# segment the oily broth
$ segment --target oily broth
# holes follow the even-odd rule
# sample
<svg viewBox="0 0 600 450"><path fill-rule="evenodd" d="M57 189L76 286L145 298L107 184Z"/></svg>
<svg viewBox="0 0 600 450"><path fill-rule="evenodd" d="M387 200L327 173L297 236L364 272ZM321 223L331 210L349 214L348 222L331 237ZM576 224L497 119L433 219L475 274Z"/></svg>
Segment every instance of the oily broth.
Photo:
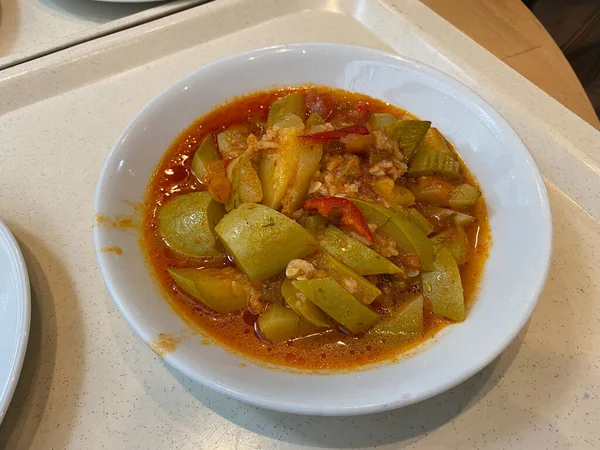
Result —
<svg viewBox="0 0 600 450"><path fill-rule="evenodd" d="M315 91L326 104L364 102L370 112L389 112L398 117L407 114L404 110L365 96L327 88L300 87L251 94L231 101L195 121L173 141L150 180L144 204L143 231L143 243L146 250L148 263L177 313L229 348L266 362L304 369L347 369L392 358L430 338L451 322L444 320L426 310L424 314L424 333L422 338L408 342L398 339L382 339L367 333L360 335L349 335L341 329L332 329L327 332L286 342L269 342L261 338L255 323L257 317L246 310L230 314L217 314L205 308L177 287L167 271L168 267L225 267L233 263L227 258L187 258L171 250L164 242L158 232L157 212L161 204L171 196L205 189L190 172L194 152L207 134L217 133L232 125L254 121L266 121L269 106L276 98L295 90L312 96ZM473 302L491 241L486 208L481 197L468 212L477 218L477 222L467 228L469 246L467 263L460 267L467 307ZM281 280L276 278L262 284L263 295L271 302L283 302L280 292ZM465 170L465 181L477 186L473 177ZM477 234L477 249L473 246Z"/></svg>

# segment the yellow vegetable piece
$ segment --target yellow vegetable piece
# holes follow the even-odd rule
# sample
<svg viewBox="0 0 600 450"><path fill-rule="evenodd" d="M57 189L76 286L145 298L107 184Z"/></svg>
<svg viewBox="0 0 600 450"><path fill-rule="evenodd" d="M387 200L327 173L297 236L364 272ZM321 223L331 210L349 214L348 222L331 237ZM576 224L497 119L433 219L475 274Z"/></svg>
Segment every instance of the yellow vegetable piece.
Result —
<svg viewBox="0 0 600 450"><path fill-rule="evenodd" d="M271 305L259 317L257 321L259 329L266 338L271 341L280 341L300 337L318 331L318 327L311 324L303 319L290 309L284 306L276 305Z"/></svg>
<svg viewBox="0 0 600 450"><path fill-rule="evenodd" d="M390 336L406 338L408 340L422 336L423 332L423 295L417 294L399 307L395 308L372 328L371 332L384 336Z"/></svg>
<svg viewBox="0 0 600 450"><path fill-rule="evenodd" d="M445 180L438 177L420 177L417 184L411 187L411 191L417 201L428 203L433 205L444 206L448 205L451 191L453 186Z"/></svg>
<svg viewBox="0 0 600 450"><path fill-rule="evenodd" d="M296 144L298 147L298 158L295 172L290 179L288 188L282 200L282 212L290 214L300 209L302 203L306 197L313 177L318 169L323 153L323 144L320 142L316 142L309 140L302 141L298 138Z"/></svg>
<svg viewBox="0 0 600 450"><path fill-rule="evenodd" d="M389 195L393 190L396 185L393 179L389 177L380 177L376 179L373 183L373 189L378 193L383 196Z"/></svg>
<svg viewBox="0 0 600 450"><path fill-rule="evenodd" d="M198 257L223 255L224 251L223 246L216 238L214 230L215 226L221 219L225 213L223 205L214 201L207 192L195 192L172 197L163 204L158 213L158 224L159 232L167 244L175 250L188 256Z"/></svg>
<svg viewBox="0 0 600 450"><path fill-rule="evenodd" d="M369 146L373 146L375 144L375 140L372 134L364 135L354 133L350 133L339 140L344 144L347 151L352 153L357 152L362 152L367 151Z"/></svg>
<svg viewBox="0 0 600 450"><path fill-rule="evenodd" d="M406 188L402 186L395 186L390 196L388 201L392 204L401 206L406 207L412 206L415 202L415 196Z"/></svg>
<svg viewBox="0 0 600 450"><path fill-rule="evenodd" d="M331 324L328 316L313 303L306 298L299 290L295 288L290 280L286 279L282 286L282 294L289 307L297 314L305 319L309 322L318 327L329 327Z"/></svg>
<svg viewBox="0 0 600 450"><path fill-rule="evenodd" d="M251 203L244 203L224 216L215 229L217 234L238 267L252 280L264 280L284 271L290 260L297 258L301 258L314 251L317 247L316 240L301 226L293 220L278 212L263 205Z"/></svg>
<svg viewBox="0 0 600 450"><path fill-rule="evenodd" d="M208 165L211 162L221 158L216 145L214 135L211 134L206 136L195 153L192 162L191 171L201 183L205 183Z"/></svg>
<svg viewBox="0 0 600 450"><path fill-rule="evenodd" d="M300 118L292 114L288 114L280 119L276 124L278 128L277 139L278 148L263 151L259 171L259 177L262 185L263 193L263 204L271 208L278 210L282 204L282 200L285 195L291 180L297 172L300 156L306 148L304 140L298 137L304 132L304 125Z"/></svg>
<svg viewBox="0 0 600 450"><path fill-rule="evenodd" d="M361 303L341 286L337 281L329 277L306 280L296 280L291 283L308 298L312 302L327 314L351 332L356 333L363 331L367 329L379 320L379 315L366 306Z"/></svg>
<svg viewBox="0 0 600 450"><path fill-rule="evenodd" d="M212 198L216 201L223 204L228 203L231 192L231 183L227 177L226 162L222 158L208 163L205 181L206 186L207 184L207 191Z"/></svg>
<svg viewBox="0 0 600 450"><path fill-rule="evenodd" d="M338 282L349 292L356 298L364 304L368 304L372 303L374 299L380 295L381 291L373 284L347 266L342 263L326 252L319 252L316 258L316 268L327 271L329 276Z"/></svg>
<svg viewBox="0 0 600 450"><path fill-rule="evenodd" d="M221 269L211 268L204 269L186 268L169 268L168 271L173 278L179 288L209 308L220 313L228 313L246 306L247 289L252 289L245 277L236 269L231 267Z"/></svg>
<svg viewBox="0 0 600 450"><path fill-rule="evenodd" d="M403 273L403 271L393 263L357 240L350 237L344 232L333 226L329 226L316 236L320 245L324 250L360 275L390 274Z"/></svg>
<svg viewBox="0 0 600 450"><path fill-rule="evenodd" d="M433 308L433 312L438 315L454 321L463 321L465 317L464 295L459 270L455 260L449 250L444 247L438 251L435 259L433 271L422 273L422 292L425 297L430 300Z"/></svg>
<svg viewBox="0 0 600 450"><path fill-rule="evenodd" d="M374 181L373 186L374 190L380 194L386 201L392 205L396 205L405 207L412 206L415 202L415 197L411 191L402 186L396 185L392 179L388 177L381 177Z"/></svg>

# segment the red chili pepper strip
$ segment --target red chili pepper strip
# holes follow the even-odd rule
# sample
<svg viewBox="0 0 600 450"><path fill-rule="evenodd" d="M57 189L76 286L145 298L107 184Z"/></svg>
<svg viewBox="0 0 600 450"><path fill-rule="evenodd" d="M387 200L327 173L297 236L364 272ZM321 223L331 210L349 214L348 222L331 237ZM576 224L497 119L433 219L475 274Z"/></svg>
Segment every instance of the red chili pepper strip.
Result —
<svg viewBox="0 0 600 450"><path fill-rule="evenodd" d="M341 131L348 134L353 133L353 134L368 135L369 133L368 129L364 126L360 125L356 125L348 127L342 128L336 131Z"/></svg>
<svg viewBox="0 0 600 450"><path fill-rule="evenodd" d="M373 237L361 212L352 202L344 198L332 196L306 199L303 203L302 208L315 211L326 218L335 210L341 214L340 223L344 227L356 233L370 242L373 242Z"/></svg>
<svg viewBox="0 0 600 450"><path fill-rule="evenodd" d="M336 130L320 132L306 135L303 135L300 137L320 140L329 140L342 138L348 134L354 134L367 135L370 133L366 127L359 125L355 125L353 126L347 127Z"/></svg>
<svg viewBox="0 0 600 450"><path fill-rule="evenodd" d="M303 135L300 137L309 139L320 140L327 140L340 139L348 134L338 130L333 130L331 131L327 131L315 133L313 134Z"/></svg>

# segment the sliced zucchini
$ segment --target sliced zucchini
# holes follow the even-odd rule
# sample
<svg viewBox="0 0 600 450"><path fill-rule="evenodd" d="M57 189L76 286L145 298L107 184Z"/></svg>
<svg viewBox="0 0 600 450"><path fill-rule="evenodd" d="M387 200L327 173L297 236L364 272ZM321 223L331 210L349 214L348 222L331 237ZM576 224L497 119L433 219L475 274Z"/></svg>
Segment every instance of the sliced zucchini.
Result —
<svg viewBox="0 0 600 450"><path fill-rule="evenodd" d="M399 251L406 253L411 253L416 254L420 257L422 270L431 270L433 267L434 256L433 245L423 231L422 231L408 219L380 205L374 203L351 199L351 200L360 210L367 221L371 223L375 223L379 225L378 231L381 230L395 240Z"/></svg>
<svg viewBox="0 0 600 450"><path fill-rule="evenodd" d="M293 114L300 118L303 122L306 116L304 99L299 92L294 92L276 100L271 104L268 115L267 123L267 127L273 126L277 121L287 114Z"/></svg>
<svg viewBox="0 0 600 450"><path fill-rule="evenodd" d="M409 166L407 176L412 177L416 177L428 175L439 175L450 180L456 180L462 178L462 170L459 163L454 157L449 154L444 153L424 147L420 147L416 152Z"/></svg>
<svg viewBox="0 0 600 450"><path fill-rule="evenodd" d="M185 255L194 257L217 256L225 254L223 247L216 237L215 232L215 227L225 213L223 205L214 201L208 192L194 192L180 195L171 198L164 203L158 213L158 229L165 242L173 249Z"/></svg>
<svg viewBox="0 0 600 450"><path fill-rule="evenodd" d="M385 131L391 138L398 142L399 148L403 153L407 161L410 161L419 146L423 140L431 124L429 121L411 120L398 120L386 126Z"/></svg>
<svg viewBox="0 0 600 450"><path fill-rule="evenodd" d="M333 226L329 226L316 236L320 245L324 250L360 275L390 274L403 273L402 270L390 261L357 240L349 236L344 232Z"/></svg>
<svg viewBox="0 0 600 450"><path fill-rule="evenodd" d="M396 121L395 117L391 114L387 113L372 113L369 119L369 124L372 131L380 130L384 130L387 126Z"/></svg>
<svg viewBox="0 0 600 450"><path fill-rule="evenodd" d="M309 300L292 284L291 280L286 279L282 286L282 294L286 302L291 309L309 322L318 327L329 327L331 323L327 315L322 311L313 303Z"/></svg>
<svg viewBox="0 0 600 450"><path fill-rule="evenodd" d="M247 294L251 287L243 275L237 269L230 267L221 269L211 268L202 269L188 268L170 268L167 270L179 288L209 308L220 313L228 313L240 309L246 305Z"/></svg>
<svg viewBox="0 0 600 450"><path fill-rule="evenodd" d="M467 236L463 228L459 226L455 226L445 230L435 236L431 239L436 249L443 247L447 248L450 252L459 266L466 262L468 241L467 240Z"/></svg>
<svg viewBox="0 0 600 450"><path fill-rule="evenodd" d="M238 267L252 280L264 280L284 271L287 265L292 259L301 258L314 251L317 247L316 240L298 223L284 215L266 206L252 203L244 203L224 216L216 227L215 231Z"/></svg>
<svg viewBox="0 0 600 450"><path fill-rule="evenodd" d="M465 320L465 309L463 288L461 282L460 273L456 261L448 249L442 247L437 253L434 264L434 269L430 272L426 272L422 274L422 291L424 296L430 300L434 313L440 316L457 322Z"/></svg>
<svg viewBox="0 0 600 450"><path fill-rule="evenodd" d="M211 162L221 158L215 140L214 135L211 134L206 136L195 153L192 162L191 171L201 183L205 183L208 165Z"/></svg>
<svg viewBox="0 0 600 450"><path fill-rule="evenodd" d="M364 304L371 304L375 298L379 296L381 292L376 286L347 266L342 263L326 252L319 252L316 258L316 267L327 272L329 276L338 282L349 292L356 298Z"/></svg>
<svg viewBox="0 0 600 450"><path fill-rule="evenodd" d="M306 280L296 280L291 283L308 298L312 302L332 318L353 333L358 333L367 329L379 320L379 315L363 304L354 297L332 278L326 277Z"/></svg>
<svg viewBox="0 0 600 450"><path fill-rule="evenodd" d="M388 337L389 336L405 338L408 340L422 336L423 332L423 296L420 294L416 294L405 303L389 312L384 318L374 325L370 332Z"/></svg>
<svg viewBox="0 0 600 450"><path fill-rule="evenodd" d="M434 230L434 226L418 211L412 207L407 210L407 218L427 235L431 234Z"/></svg>
<svg viewBox="0 0 600 450"><path fill-rule="evenodd" d="M447 144L447 141L439 131L437 128L431 127L427 132L422 142L421 143L420 148L432 149L439 152L448 154L452 154L452 153Z"/></svg>
<svg viewBox="0 0 600 450"><path fill-rule="evenodd" d="M260 330L264 337L271 341L280 341L292 339L310 334L318 330L318 328L306 321L289 308L279 305L273 304L268 307L259 317L257 321Z"/></svg>
<svg viewBox="0 0 600 450"><path fill-rule="evenodd" d="M464 208L473 205L481 195L480 191L474 187L468 184L461 184L452 190L449 201L449 206L452 208Z"/></svg>

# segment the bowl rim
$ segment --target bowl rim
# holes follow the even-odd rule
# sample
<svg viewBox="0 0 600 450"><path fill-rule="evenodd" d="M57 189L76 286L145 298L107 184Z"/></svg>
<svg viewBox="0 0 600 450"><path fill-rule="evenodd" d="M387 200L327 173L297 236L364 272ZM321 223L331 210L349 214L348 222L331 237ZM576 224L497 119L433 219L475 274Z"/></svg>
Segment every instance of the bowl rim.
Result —
<svg viewBox="0 0 600 450"><path fill-rule="evenodd" d="M10 367L8 379L0 382L6 381L4 392L0 392L0 425L5 417L17 386L26 355L29 338L31 318L31 290L27 267L21 250L16 238L5 223L0 219L0 245L4 254L4 259L10 262L9 270L13 275L13 287L17 294L16 319L18 323L16 334L12 336L14 346L11 350L12 360L7 361Z"/></svg>
<svg viewBox="0 0 600 450"><path fill-rule="evenodd" d="M518 134L506 119L480 95L457 79L425 63L397 54L367 47L347 44L318 42L300 42L296 43L270 46L239 53L218 59L202 66L174 82L150 99L130 120L110 149L95 190L93 214L98 214L102 198L102 189L108 177L109 164L118 152L122 142L159 100L168 97L169 92L184 87L188 80L195 78L198 73L235 60L244 60L282 51L296 52L308 49L324 51L358 51L375 59L400 62L437 79L458 92L467 94L467 103L474 105L486 114L493 122L502 126L510 139L522 144L511 150L523 158L530 170L539 195L539 205L542 212L541 222L546 225L540 232L545 245L539 260L543 267L534 286L528 296L528 307L517 324L496 347L495 351L461 371L460 375L447 379L432 389L418 393L409 399L399 398L389 402L349 406L325 406L319 407L299 406L281 399L277 401L259 398L222 385L215 380L189 367L179 359L176 351L162 356L166 363L188 377L213 390L259 407L282 412L331 416L368 414L390 410L416 403L435 396L456 386L477 373L499 356L519 334L533 313L549 275L553 248L553 225L550 203L545 183L532 155ZM113 285L108 268L101 260L101 233L98 226L94 226L92 231L97 260L105 284L117 307L135 333L148 345L152 339L141 321L137 320L135 311L128 305L120 301ZM346 373L333 371L328 376Z"/></svg>

